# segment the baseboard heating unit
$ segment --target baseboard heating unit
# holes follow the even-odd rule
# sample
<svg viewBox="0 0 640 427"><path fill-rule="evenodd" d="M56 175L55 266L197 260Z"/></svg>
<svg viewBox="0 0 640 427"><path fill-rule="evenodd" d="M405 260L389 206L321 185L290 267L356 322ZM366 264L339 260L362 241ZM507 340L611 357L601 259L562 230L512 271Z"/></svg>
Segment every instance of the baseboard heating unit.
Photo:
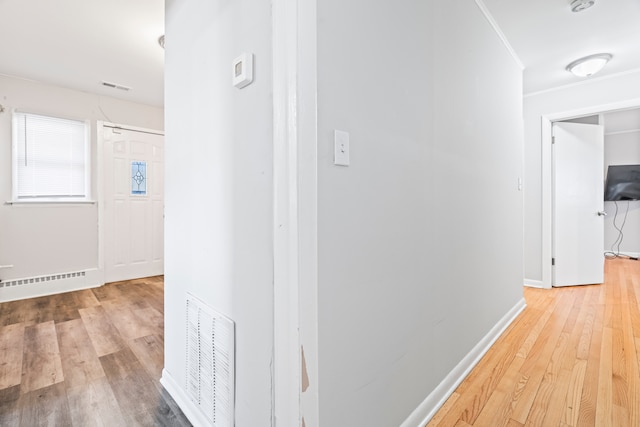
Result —
<svg viewBox="0 0 640 427"><path fill-rule="evenodd" d="M95 269L84 270L44 275L24 278L13 278L0 281L0 302L5 302L57 294L91 288L101 286L104 278L101 270Z"/></svg>
<svg viewBox="0 0 640 427"><path fill-rule="evenodd" d="M50 275L19 279L15 280L4 281L0 281L0 288L5 287L9 287L18 286L41 283L46 282L55 282L63 280L71 279L84 278L87 274L83 271L78 271L80 272L75 272Z"/></svg>

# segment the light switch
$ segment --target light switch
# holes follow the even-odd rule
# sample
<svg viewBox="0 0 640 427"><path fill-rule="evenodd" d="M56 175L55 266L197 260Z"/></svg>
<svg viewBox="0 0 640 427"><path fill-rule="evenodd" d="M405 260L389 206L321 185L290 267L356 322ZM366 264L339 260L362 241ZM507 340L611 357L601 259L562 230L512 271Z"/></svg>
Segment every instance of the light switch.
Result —
<svg viewBox="0 0 640 427"><path fill-rule="evenodd" d="M253 80L253 54L249 53L244 53L233 61L233 85L240 89L250 84Z"/></svg>
<svg viewBox="0 0 640 427"><path fill-rule="evenodd" d="M338 130L334 130L334 164L342 166L349 166L350 162L349 147L349 133L342 131Z"/></svg>

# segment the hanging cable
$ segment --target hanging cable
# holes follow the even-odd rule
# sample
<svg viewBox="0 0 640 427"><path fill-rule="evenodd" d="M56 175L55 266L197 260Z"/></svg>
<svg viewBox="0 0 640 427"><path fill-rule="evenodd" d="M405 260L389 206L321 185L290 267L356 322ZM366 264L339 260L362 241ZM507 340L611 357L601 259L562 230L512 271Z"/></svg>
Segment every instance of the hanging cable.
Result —
<svg viewBox="0 0 640 427"><path fill-rule="evenodd" d="M638 259L627 255L620 253L620 247L624 237L623 229L626 223L628 213L629 209L630 201L627 201L627 204L622 223L618 228L617 219L619 211L618 202L614 200L615 208L615 212L613 220L613 224L614 228L618 231L618 235L616 239L611 246L610 251L606 251L604 254L605 258L612 259L621 257L619 258Z"/></svg>

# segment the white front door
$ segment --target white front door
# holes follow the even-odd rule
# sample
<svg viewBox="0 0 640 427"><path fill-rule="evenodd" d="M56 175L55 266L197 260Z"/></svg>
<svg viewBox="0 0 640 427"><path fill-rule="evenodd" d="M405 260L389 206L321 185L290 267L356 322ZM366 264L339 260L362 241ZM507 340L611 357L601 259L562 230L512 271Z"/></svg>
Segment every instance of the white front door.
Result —
<svg viewBox="0 0 640 427"><path fill-rule="evenodd" d="M131 130L110 127L106 124L102 130L103 134L104 220L104 257L105 283L163 274L164 245L164 136L153 131Z"/></svg>
<svg viewBox="0 0 640 427"><path fill-rule="evenodd" d="M603 182L604 178L604 135L603 126L572 123L555 123L553 126L554 192L553 286L563 286L604 283L604 218L602 213L604 208Z"/></svg>

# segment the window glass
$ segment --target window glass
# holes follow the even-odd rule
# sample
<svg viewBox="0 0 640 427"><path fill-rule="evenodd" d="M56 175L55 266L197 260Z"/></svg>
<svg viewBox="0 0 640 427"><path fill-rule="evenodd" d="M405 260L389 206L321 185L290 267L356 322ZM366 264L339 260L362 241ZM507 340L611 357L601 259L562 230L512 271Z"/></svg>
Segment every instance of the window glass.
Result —
<svg viewBox="0 0 640 427"><path fill-rule="evenodd" d="M88 198L88 126L86 122L19 112L15 112L13 118L14 160L14 200L39 200L43 199L64 200L83 200Z"/></svg>

